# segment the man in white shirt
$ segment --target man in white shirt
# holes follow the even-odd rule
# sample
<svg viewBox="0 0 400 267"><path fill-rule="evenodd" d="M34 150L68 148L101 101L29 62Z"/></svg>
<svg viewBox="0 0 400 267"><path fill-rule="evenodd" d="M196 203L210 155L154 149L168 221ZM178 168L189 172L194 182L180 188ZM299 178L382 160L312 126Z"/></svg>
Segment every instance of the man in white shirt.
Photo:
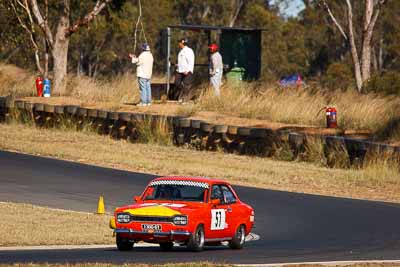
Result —
<svg viewBox="0 0 400 267"><path fill-rule="evenodd" d="M175 78L175 84L177 92L176 96L179 102L182 102L190 100L191 94L191 89L193 80L193 76L195 60L195 56L193 50L187 46L187 39L180 39L178 44L181 50L178 54L178 61Z"/></svg>
<svg viewBox="0 0 400 267"><path fill-rule="evenodd" d="M137 65L137 74L139 86L141 97L141 101L138 106L147 106L151 105L151 82L153 63L154 61L152 53L150 51L150 47L146 42L142 46L142 53L137 57L132 54L128 54L131 59L132 63Z"/></svg>
<svg viewBox="0 0 400 267"><path fill-rule="evenodd" d="M220 88L222 81L223 67L223 63L221 54L218 52L219 48L217 44L214 43L209 46L210 54L211 52L210 73L209 71L210 77L210 82L214 89L215 95L219 97L220 95Z"/></svg>

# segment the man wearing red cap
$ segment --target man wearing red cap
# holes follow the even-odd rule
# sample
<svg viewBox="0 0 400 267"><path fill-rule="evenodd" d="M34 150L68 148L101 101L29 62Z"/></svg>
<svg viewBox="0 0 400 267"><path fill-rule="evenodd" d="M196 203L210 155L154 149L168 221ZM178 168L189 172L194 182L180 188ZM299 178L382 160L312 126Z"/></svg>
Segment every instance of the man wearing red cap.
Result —
<svg viewBox="0 0 400 267"><path fill-rule="evenodd" d="M210 82L214 89L215 95L219 97L220 95L220 90L222 78L223 70L223 64L222 57L218 50L219 49L217 44L213 43L209 47L211 55L211 59L210 72L209 71L210 77Z"/></svg>

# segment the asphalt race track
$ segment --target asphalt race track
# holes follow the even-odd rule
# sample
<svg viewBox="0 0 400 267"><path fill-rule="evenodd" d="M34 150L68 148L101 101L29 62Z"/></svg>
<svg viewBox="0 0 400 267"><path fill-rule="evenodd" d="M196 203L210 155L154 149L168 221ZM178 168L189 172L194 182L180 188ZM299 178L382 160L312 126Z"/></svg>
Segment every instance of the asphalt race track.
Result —
<svg viewBox="0 0 400 267"><path fill-rule="evenodd" d="M35 251L0 251L0 263L29 262L47 262L52 263L73 262L109 262L120 263L127 262L154 263L206 261L233 263L267 263L313 261L384 259L400 259L400 205L298 194L236 186L240 198L253 206L256 212L256 228L252 231L261 236L261 240L249 242L243 250L235 251L224 247L216 248L207 248L204 252L196 253L186 251L182 248L177 248L171 252L163 252L155 247L137 248L129 252L120 252L115 249L94 249ZM147 183L154 175L135 173L13 153L0 151L0 201L25 202L59 208L86 211L95 211L99 194L104 194L107 210L112 211L114 207L131 202L133 196L141 193Z"/></svg>

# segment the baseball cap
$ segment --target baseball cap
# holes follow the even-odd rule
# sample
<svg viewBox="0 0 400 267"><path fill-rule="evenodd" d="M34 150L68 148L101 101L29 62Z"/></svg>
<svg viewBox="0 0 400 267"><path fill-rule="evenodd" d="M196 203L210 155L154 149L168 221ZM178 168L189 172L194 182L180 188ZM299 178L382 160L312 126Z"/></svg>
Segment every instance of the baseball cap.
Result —
<svg viewBox="0 0 400 267"><path fill-rule="evenodd" d="M142 46L142 50L145 51L150 51L150 45L149 47L148 43L143 43Z"/></svg>

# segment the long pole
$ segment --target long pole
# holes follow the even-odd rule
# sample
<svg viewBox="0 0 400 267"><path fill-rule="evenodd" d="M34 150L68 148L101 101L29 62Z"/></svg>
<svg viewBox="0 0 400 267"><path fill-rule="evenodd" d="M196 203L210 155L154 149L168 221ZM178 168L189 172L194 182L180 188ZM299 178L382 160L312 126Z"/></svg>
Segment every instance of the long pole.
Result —
<svg viewBox="0 0 400 267"><path fill-rule="evenodd" d="M168 99L170 88L171 68L170 56L171 48L171 28L169 27L167 27L167 49L166 66L167 70L166 74L167 78L166 84L167 82L167 97Z"/></svg>

